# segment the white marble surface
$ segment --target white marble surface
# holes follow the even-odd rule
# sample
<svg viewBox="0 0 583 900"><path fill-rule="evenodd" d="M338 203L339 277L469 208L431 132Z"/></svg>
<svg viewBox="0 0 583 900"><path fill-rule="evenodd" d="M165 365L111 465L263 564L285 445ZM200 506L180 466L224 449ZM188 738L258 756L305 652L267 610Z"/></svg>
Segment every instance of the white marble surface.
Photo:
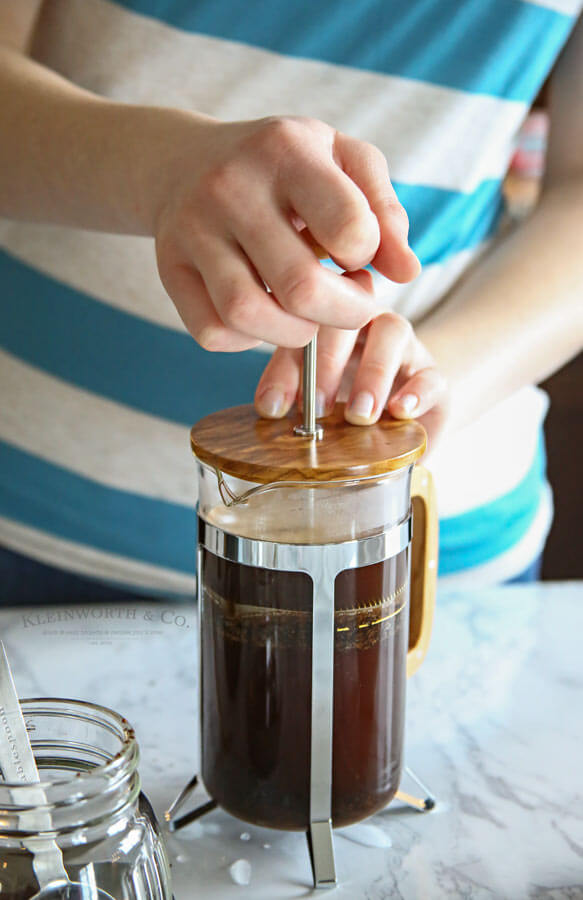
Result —
<svg viewBox="0 0 583 900"><path fill-rule="evenodd" d="M489 898L583 898L583 651L583 583L512 587L469 594L444 593L439 597L433 641L425 664L409 684L407 762L429 785L439 800L435 810L424 815L395 805L361 825L337 834L335 841L339 884L334 897L369 900L460 897L478 900ZM21 696L67 696L100 702L121 711L135 724L142 751L143 786L160 815L196 768L196 616L194 610L164 606L4 611L0 613L0 634L5 641ZM173 863L176 900L248 897L258 900L288 900L312 895L309 862L303 836L250 827L216 810L167 840ZM244 877L248 885L234 883L231 871Z"/></svg>

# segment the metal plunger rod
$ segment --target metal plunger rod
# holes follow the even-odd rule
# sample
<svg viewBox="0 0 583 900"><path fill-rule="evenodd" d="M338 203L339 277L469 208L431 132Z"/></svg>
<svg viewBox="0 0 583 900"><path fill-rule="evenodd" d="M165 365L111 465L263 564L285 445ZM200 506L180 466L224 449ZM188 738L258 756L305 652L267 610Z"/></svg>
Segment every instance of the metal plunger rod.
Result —
<svg viewBox="0 0 583 900"><path fill-rule="evenodd" d="M316 422L316 368L317 346L317 333L310 342L304 347L303 364L303 424L294 428L295 433L301 436L318 439L322 436L323 430Z"/></svg>
<svg viewBox="0 0 583 900"><path fill-rule="evenodd" d="M303 423L305 429L314 432L316 424L316 399L315 395L316 387L316 366L317 344L317 333L304 348L303 365Z"/></svg>

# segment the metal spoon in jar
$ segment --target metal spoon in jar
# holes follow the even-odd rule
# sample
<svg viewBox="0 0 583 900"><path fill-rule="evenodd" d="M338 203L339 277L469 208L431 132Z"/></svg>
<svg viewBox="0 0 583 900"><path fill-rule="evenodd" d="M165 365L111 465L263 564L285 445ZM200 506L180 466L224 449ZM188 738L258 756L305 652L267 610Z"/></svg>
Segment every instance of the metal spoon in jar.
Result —
<svg viewBox="0 0 583 900"><path fill-rule="evenodd" d="M0 717L3 725L0 731L0 766L5 782L31 786L27 793L27 802L33 807L38 805L37 811L26 811L27 825L40 832L52 830L52 823L45 793L40 784L40 778L16 691L12 674L3 644L0 640ZM70 881L63 862L62 852L55 840L43 838L29 838L22 842L33 857L33 867L40 889L30 900L116 900L110 894L93 884Z"/></svg>

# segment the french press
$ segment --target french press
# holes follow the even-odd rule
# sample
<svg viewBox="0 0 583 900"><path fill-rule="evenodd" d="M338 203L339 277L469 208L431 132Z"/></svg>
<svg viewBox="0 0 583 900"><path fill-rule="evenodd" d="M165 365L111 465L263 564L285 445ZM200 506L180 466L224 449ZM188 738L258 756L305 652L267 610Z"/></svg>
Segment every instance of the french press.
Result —
<svg viewBox="0 0 583 900"><path fill-rule="evenodd" d="M429 642L435 593L437 538L436 514L429 473L414 465L425 449L426 435L420 423L383 418L370 427L351 426L344 419L342 403L316 424L313 403L315 347L312 343L304 358L304 420L295 410L280 420L259 419L250 405L232 408L206 416L191 429L191 445L197 460L199 485L198 584L201 649L201 776L211 800L242 820L270 827L306 831L316 887L336 884L332 827L356 822L385 807L399 788L402 769L406 677L420 665Z"/></svg>

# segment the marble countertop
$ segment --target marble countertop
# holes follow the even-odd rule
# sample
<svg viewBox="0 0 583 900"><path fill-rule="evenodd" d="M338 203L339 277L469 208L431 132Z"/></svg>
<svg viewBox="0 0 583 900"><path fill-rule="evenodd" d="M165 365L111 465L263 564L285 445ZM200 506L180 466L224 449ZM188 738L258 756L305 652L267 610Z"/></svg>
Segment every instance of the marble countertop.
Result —
<svg viewBox="0 0 583 900"><path fill-rule="evenodd" d="M337 831L335 841L339 883L333 897L369 900L460 897L481 900L487 898L583 898L583 713L581 704L583 681L583 583L543 584L463 593L441 592L427 661L408 685L406 762L437 796L437 808L425 814L394 804L362 825ZM197 768L196 614L193 608L141 605L3 610L0 614L0 627L21 696L67 696L99 702L120 711L135 725L142 752L141 770L144 788L160 816ZM218 810L169 837L176 900L251 897L255 900L289 900L312 895L310 866L303 835L251 827ZM251 879L246 886L235 882L238 870Z"/></svg>

